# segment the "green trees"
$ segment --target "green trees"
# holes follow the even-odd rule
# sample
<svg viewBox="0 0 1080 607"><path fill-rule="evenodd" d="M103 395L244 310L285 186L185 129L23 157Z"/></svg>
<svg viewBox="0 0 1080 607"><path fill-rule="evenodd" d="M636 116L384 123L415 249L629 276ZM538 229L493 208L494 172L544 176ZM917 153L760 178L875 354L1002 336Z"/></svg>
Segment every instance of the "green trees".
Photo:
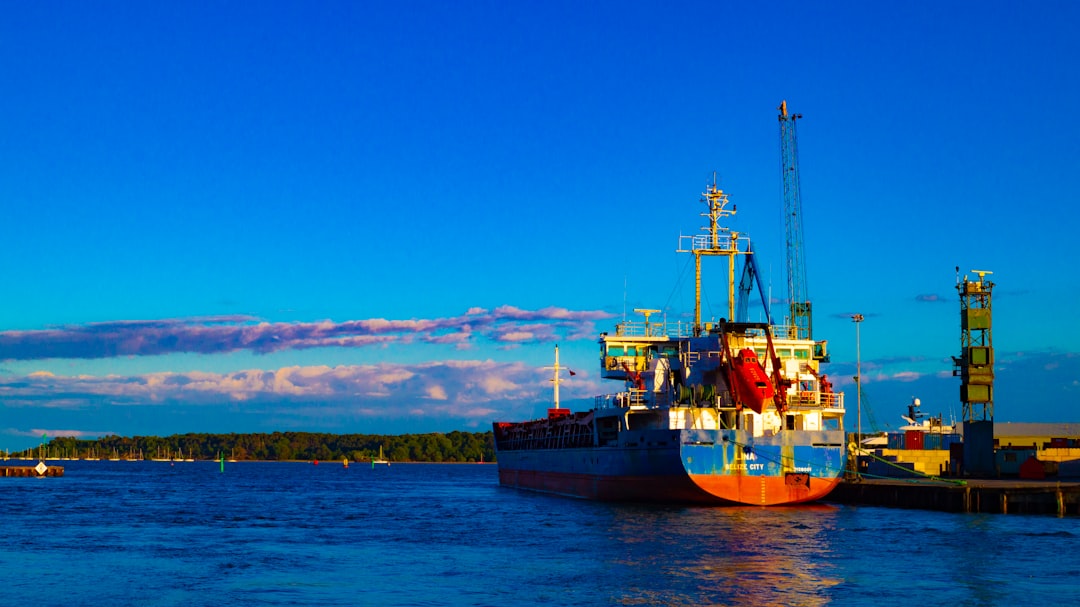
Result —
<svg viewBox="0 0 1080 607"><path fill-rule="evenodd" d="M184 458L204 459L273 460L339 460L364 461L377 457L381 447L385 458L400 462L494 462L493 432L473 433L455 431L447 434L439 433L395 435L375 435L284 432L249 434L214 434L192 433L164 437L148 436L123 437L112 435L93 440L83 440L70 437L55 437L45 445L48 457L145 459L158 458L168 459L178 457L181 452Z"/></svg>

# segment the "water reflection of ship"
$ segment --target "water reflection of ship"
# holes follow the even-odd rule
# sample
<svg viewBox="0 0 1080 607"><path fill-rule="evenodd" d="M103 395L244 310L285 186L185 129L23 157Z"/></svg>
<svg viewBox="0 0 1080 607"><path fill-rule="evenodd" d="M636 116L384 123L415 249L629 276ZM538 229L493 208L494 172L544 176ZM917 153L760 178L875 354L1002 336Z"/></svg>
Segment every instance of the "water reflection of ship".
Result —
<svg viewBox="0 0 1080 607"><path fill-rule="evenodd" d="M627 546L616 564L622 570L655 571L677 582L657 592L655 585L629 586L614 592L613 602L623 604L708 605L797 605L816 607L830 603L830 590L844 581L827 575L829 570L820 566L832 559L830 543L825 537L834 527L839 508L831 505L816 503L765 509L740 506L725 508L657 508L620 506L609 533L616 545Z"/></svg>

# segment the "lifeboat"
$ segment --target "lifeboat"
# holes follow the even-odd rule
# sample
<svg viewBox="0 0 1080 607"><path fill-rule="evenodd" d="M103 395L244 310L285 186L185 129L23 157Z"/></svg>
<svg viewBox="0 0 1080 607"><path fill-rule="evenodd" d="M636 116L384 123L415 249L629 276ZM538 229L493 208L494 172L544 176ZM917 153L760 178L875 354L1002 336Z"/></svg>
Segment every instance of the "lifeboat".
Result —
<svg viewBox="0 0 1080 607"><path fill-rule="evenodd" d="M763 412L765 404L773 398L775 393L773 385L766 374L755 353L752 349L744 348L732 359L732 379L735 385L735 391L742 404L759 414Z"/></svg>

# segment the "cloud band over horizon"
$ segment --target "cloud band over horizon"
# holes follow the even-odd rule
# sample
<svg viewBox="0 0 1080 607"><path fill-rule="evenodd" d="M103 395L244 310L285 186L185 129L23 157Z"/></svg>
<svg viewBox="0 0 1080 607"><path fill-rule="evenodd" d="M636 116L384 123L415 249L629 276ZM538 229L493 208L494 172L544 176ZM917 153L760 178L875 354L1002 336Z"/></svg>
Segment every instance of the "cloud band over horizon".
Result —
<svg viewBox="0 0 1080 607"><path fill-rule="evenodd" d="M437 420L467 427L483 428L498 418L530 417L537 403L546 403L551 397L550 372L521 362L506 363L487 360L467 360L409 364L381 363L372 365L292 366L271 370L247 370L228 373L194 372L181 373L167 372L128 376L61 376L42 371L27 376L0 378L0 392L9 414L19 411L53 411L66 420L99 420L103 411L122 409L158 416L175 416L177 409L197 409L250 419L289 420L283 427L318 425L330 417L344 424L366 420L415 420L421 424ZM599 387L595 380L579 375L562 387L564 398L589 398ZM86 430L69 430L89 436L99 433ZM23 431L12 429L8 434L30 436Z"/></svg>
<svg viewBox="0 0 1080 607"><path fill-rule="evenodd" d="M453 344L465 350L477 337L509 348L523 343L590 338L596 335L594 321L613 317L610 313L599 311L576 311L552 306L534 311L508 306L500 306L491 311L481 308L471 308L464 315L433 319L390 320L381 318L335 323L330 321L312 322L270 323L242 315L136 321L117 321L65 326L49 329L0 332L0 360L95 359L129 356L151 356L179 353L219 354L244 350L264 354L281 351L328 347L354 348L393 343L412 343L417 341L436 344Z"/></svg>

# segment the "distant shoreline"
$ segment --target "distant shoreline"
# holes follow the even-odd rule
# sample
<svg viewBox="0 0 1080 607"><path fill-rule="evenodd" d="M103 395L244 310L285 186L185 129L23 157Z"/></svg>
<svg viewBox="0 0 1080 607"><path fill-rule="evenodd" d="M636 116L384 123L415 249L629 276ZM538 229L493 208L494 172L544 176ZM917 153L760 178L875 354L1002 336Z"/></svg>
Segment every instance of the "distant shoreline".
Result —
<svg viewBox="0 0 1080 607"><path fill-rule="evenodd" d="M124 459L114 460L105 458L91 459L49 458L40 459L36 457L32 458L18 457L11 457L7 458L0 458L0 461L45 461L47 464L51 462L69 462L73 461L86 462L127 462L131 463L138 462L181 464L190 463L220 463L218 459L197 459L188 461L182 460ZM229 464L258 463L299 463L315 465L328 464L342 464L342 460L262 460L247 459L243 460L224 460ZM485 465L497 463L488 461L478 462L440 462L418 461L392 461L386 464L375 464L379 466L388 465L432 464L445 465ZM367 465L371 464L371 460L348 460L349 464Z"/></svg>
<svg viewBox="0 0 1080 607"><path fill-rule="evenodd" d="M33 459L42 454L70 461L79 459L185 461L191 460L218 461L222 457L239 461L349 461L434 462L463 462L496 461L493 433L489 431L481 433L453 431L448 433L392 435L338 434L303 432L285 432L238 434L217 434L191 433L166 436L143 436L125 437L110 435L91 440L60 436L47 440L44 435L42 445L7 453Z"/></svg>

